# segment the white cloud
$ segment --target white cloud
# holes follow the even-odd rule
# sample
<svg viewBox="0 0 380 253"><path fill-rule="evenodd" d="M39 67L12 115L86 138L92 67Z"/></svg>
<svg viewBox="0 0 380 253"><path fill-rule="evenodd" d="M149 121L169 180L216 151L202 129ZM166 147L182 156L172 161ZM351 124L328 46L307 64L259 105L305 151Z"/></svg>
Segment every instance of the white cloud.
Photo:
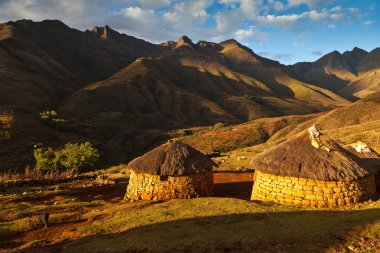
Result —
<svg viewBox="0 0 380 253"><path fill-rule="evenodd" d="M336 25L334 24L329 24L327 27L330 29L335 30L336 29Z"/></svg>
<svg viewBox="0 0 380 253"><path fill-rule="evenodd" d="M238 41L242 43L245 43L251 40L253 40L262 43L266 41L268 37L268 34L263 32L260 32L252 26L251 26L247 29L242 29L238 30L233 33L233 37Z"/></svg>
<svg viewBox="0 0 380 253"><path fill-rule="evenodd" d="M342 6L338 6L331 8L331 12L342 12L343 10Z"/></svg>
<svg viewBox="0 0 380 253"><path fill-rule="evenodd" d="M323 10L322 12L319 12L315 10L313 10L307 13L304 14L306 15L312 19L312 20L319 21L324 19L328 17L328 13L329 14L327 10Z"/></svg>
<svg viewBox="0 0 380 253"><path fill-rule="evenodd" d="M256 19L259 23L267 25L273 25L282 27L287 28L289 28L296 24L296 23L301 17L301 16L296 14L292 14L290 15L269 15L257 17Z"/></svg>
<svg viewBox="0 0 380 253"><path fill-rule="evenodd" d="M291 7L297 6L302 4L306 4L310 7L308 8L321 8L327 6L336 1L337 0L288 0L288 5Z"/></svg>
<svg viewBox="0 0 380 253"><path fill-rule="evenodd" d="M276 11L280 11L285 9L286 8L284 4L282 2L276 1L272 1L273 9Z"/></svg>
<svg viewBox="0 0 380 253"><path fill-rule="evenodd" d="M235 30L240 26L243 21L243 16L237 11L229 12L231 11L228 11L224 12L220 12L215 15L216 27L216 31L219 33L229 33Z"/></svg>
<svg viewBox="0 0 380 253"><path fill-rule="evenodd" d="M138 1L142 6L142 7L150 9L154 9L168 6L172 3L171 2L170 0L138 0Z"/></svg>
<svg viewBox="0 0 380 253"><path fill-rule="evenodd" d="M237 6L240 2L240 0L219 0L218 2L221 4L227 5L232 7L234 8L238 7Z"/></svg>
<svg viewBox="0 0 380 253"><path fill-rule="evenodd" d="M340 20L344 18L346 16L342 13L332 13L330 17L334 20Z"/></svg>
<svg viewBox="0 0 380 253"><path fill-rule="evenodd" d="M373 24L373 21L372 20L368 20L364 22L363 25L364 25L368 26Z"/></svg>
<svg viewBox="0 0 380 253"><path fill-rule="evenodd" d="M240 7L243 13L249 17L252 17L258 15L263 6L263 0L254 0L256 1L248 0L241 0L240 5Z"/></svg>
<svg viewBox="0 0 380 253"><path fill-rule="evenodd" d="M282 29L291 29L299 33L313 29L320 25L336 30L336 24L347 22L362 17L359 9L336 6L332 8L327 7L334 0L195 0L59 0L0 0L0 22L5 22L9 20L26 19L32 19L36 21L47 19L60 19L68 25L80 29L90 29L94 26L107 24L118 31L154 42L161 42L171 39L175 40L181 35L185 34L195 41L200 39L213 40L221 40L233 37L240 41L265 41L267 34L259 31L261 27L272 26ZM296 7L301 4L306 5L311 9L302 13ZM215 8L208 8L216 2L225 6L215 12ZM371 20L362 19L363 25L370 25ZM285 15L282 11L287 10Z"/></svg>

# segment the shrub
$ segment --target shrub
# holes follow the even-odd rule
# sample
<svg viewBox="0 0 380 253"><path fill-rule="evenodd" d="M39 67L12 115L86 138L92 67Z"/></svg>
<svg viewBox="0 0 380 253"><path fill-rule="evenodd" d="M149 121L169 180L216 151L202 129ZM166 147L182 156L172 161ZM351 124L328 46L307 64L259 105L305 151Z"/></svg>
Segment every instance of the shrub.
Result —
<svg viewBox="0 0 380 253"><path fill-rule="evenodd" d="M45 110L39 113L40 117L40 118L43 123L47 125L58 129L64 131L69 131L70 129L68 122L65 118L59 116L57 112L53 110Z"/></svg>
<svg viewBox="0 0 380 253"><path fill-rule="evenodd" d="M35 146L34 152L34 156L36 160L36 169L39 170L64 169L75 169L79 170L87 168L94 166L97 162L100 156L98 150L92 146L91 142L80 143L82 144L75 143L73 144L69 143L64 146L61 150L55 151L50 147L45 148L37 146Z"/></svg>
<svg viewBox="0 0 380 253"><path fill-rule="evenodd" d="M66 144L64 148L61 151L57 152L57 158L60 164L65 168L70 168L81 169L90 167L95 166L99 158L99 153L97 149L92 147L92 145L89 141L81 144L76 143L72 144L70 143Z"/></svg>
<svg viewBox="0 0 380 253"><path fill-rule="evenodd" d="M56 152L50 147L44 148L37 145L35 145L34 151L34 155L36 162L36 169L39 170L46 170L57 169L58 166L56 158Z"/></svg>
<svg viewBox="0 0 380 253"><path fill-rule="evenodd" d="M243 97L244 99L249 100L254 100L254 96L246 94L244 94Z"/></svg>
<svg viewBox="0 0 380 253"><path fill-rule="evenodd" d="M228 124L224 122L220 122L216 123L213 127L215 129L219 129L227 126Z"/></svg>
<svg viewBox="0 0 380 253"><path fill-rule="evenodd" d="M192 135L193 133L193 131L188 129L184 129L186 130L183 130L183 134L186 136Z"/></svg>
<svg viewBox="0 0 380 253"><path fill-rule="evenodd" d="M257 97L250 95L247 94L243 95L243 97L244 99L256 102L258 104L263 104L264 100L259 97L255 96Z"/></svg>

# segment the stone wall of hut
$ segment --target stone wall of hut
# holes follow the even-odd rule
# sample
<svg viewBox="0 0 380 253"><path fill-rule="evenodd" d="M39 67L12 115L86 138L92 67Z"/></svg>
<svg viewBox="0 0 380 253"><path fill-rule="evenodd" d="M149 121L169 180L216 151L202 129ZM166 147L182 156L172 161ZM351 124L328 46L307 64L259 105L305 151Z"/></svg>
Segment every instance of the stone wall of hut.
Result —
<svg viewBox="0 0 380 253"><path fill-rule="evenodd" d="M156 175L142 174L131 171L130 178L125 197L126 200L134 201L137 200L166 200L176 198L193 198L203 196L213 196L214 194L213 176L212 172L201 173L182 176L172 176L164 177Z"/></svg>
<svg viewBox="0 0 380 253"><path fill-rule="evenodd" d="M366 200L375 194L376 189L374 176L370 176L357 180L347 182L343 181L322 181L307 179L292 177L285 177L267 174L256 171L256 178L251 196L251 200L255 200L266 201L284 204L324 207L335 207L349 205Z"/></svg>

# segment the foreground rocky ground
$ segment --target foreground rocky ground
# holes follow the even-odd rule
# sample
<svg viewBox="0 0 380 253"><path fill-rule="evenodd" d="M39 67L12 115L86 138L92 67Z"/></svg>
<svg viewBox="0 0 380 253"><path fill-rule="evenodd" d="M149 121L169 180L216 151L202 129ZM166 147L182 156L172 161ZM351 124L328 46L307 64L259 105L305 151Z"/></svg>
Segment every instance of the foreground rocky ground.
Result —
<svg viewBox="0 0 380 253"><path fill-rule="evenodd" d="M0 196L0 252L119 252L123 251L186 252L360 252L376 252L380 247L380 200L374 200L355 206L338 209L309 209L248 201L252 185L252 174L220 173L214 175L216 197L182 200L139 202L129 203L122 200L128 181L128 174L122 174L117 170L106 172L116 183L95 184L94 179L79 180L41 187L30 186L8 189L5 195ZM49 210L51 224L47 229L41 228L29 229L27 221L32 214L43 210Z"/></svg>

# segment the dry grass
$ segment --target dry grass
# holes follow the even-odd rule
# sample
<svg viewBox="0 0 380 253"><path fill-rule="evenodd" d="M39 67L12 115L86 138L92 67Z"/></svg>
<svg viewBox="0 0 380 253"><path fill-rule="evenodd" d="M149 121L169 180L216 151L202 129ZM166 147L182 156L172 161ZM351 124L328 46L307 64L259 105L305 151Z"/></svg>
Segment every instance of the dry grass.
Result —
<svg viewBox="0 0 380 253"><path fill-rule="evenodd" d="M36 180L53 181L57 181L72 178L78 174L76 169L62 170L63 171L57 170L52 170L46 171L38 170L28 167L26 169L22 171L14 170L10 170L6 172L0 172L0 184L2 184L14 181L32 181Z"/></svg>
<svg viewBox="0 0 380 253"><path fill-rule="evenodd" d="M380 239L380 222L379 218L380 202L368 202L358 205L352 209L311 209L283 206L267 203L259 203L237 199L216 197L185 200L173 200L165 202L148 202L126 203L121 201L125 188L125 183L106 188L102 187L81 188L87 182L82 182L60 184L61 190L54 190L55 186L34 188L23 188L22 191L38 191L27 195L18 194L0 197L0 204L5 207L0 210L0 240L0 252L5 252L11 249L23 249L29 252L110 252L133 251L162 252L218 252L222 251L245 252L326 252L344 252L353 246L359 253L365 250L374 250ZM27 230L27 219L32 213L47 209L51 215L51 226L47 229Z"/></svg>

